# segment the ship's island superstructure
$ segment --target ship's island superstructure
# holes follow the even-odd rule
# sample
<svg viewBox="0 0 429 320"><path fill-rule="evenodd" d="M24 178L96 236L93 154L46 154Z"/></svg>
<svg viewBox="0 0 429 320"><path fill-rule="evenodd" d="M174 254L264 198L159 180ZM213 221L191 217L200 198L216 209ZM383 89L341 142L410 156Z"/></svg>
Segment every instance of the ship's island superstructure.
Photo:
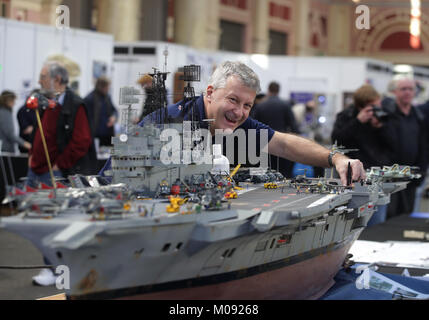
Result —
<svg viewBox="0 0 429 320"><path fill-rule="evenodd" d="M130 113L132 101L126 95L133 88L124 88L121 94L124 103L129 104L125 111L126 130L112 140L111 169L105 174L113 180L110 185L100 176L87 177L76 175L68 178L68 186L64 181L55 189L11 188L6 201L17 201L20 214L1 219L1 226L28 238L54 266L65 265L70 268L70 288L65 291L70 299L113 298L174 299L303 299L320 297L332 284L334 276L341 267L349 249L366 225L377 206L388 203L390 193L404 189L412 176L410 170L393 170L378 168L367 180L350 187L342 186L339 179L309 178L302 176L289 180L270 170L262 170L260 174L252 174L249 169L236 170L232 173L213 171L210 163L198 164L193 161L192 152L202 151L202 136L199 123L193 117L188 121L172 121L168 115L163 90L159 90L161 97L150 106L157 114L154 121L139 126L132 123ZM181 153L181 162L166 164L160 157L166 142L160 140L164 129L173 129L179 132L181 142L173 151ZM165 89L166 74L156 70L151 74L154 88ZM199 78L198 66L185 67L185 80L191 82ZM194 93L189 84L185 92L185 99L193 99ZM389 181L379 172L388 172Z"/></svg>

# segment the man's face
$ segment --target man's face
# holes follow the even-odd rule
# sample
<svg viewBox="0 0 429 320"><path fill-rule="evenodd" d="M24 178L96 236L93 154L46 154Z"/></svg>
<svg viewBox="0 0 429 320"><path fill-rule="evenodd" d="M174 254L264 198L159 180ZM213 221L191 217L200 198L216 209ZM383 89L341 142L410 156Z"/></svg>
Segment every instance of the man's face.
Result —
<svg viewBox="0 0 429 320"><path fill-rule="evenodd" d="M15 104L16 98L11 98L9 99L8 99L6 103L7 107L9 107L11 110Z"/></svg>
<svg viewBox="0 0 429 320"><path fill-rule="evenodd" d="M103 95L107 95L109 92L110 86L108 85L104 86L103 85L100 89L100 91Z"/></svg>
<svg viewBox="0 0 429 320"><path fill-rule="evenodd" d="M403 79L405 80L399 80L396 87L395 92L396 99L399 105L409 105L411 104L415 94L415 86L414 81L407 79Z"/></svg>
<svg viewBox="0 0 429 320"><path fill-rule="evenodd" d="M50 86L52 86L52 84L48 69L47 67L43 67L40 73L39 80L39 84L40 84L42 89L47 91L51 91L54 89Z"/></svg>
<svg viewBox="0 0 429 320"><path fill-rule="evenodd" d="M240 79L234 76L228 78L225 88L219 88L215 90L210 85L207 89L207 103L206 108L207 118L215 120L211 127L214 129L227 129L234 130L243 123L248 117L256 95L255 91L245 86Z"/></svg>

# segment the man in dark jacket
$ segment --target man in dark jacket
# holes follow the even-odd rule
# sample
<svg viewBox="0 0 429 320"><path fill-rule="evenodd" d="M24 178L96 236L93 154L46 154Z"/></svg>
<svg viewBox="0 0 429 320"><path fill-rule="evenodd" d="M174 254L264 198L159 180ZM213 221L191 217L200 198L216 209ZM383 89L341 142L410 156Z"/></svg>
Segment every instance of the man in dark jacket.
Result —
<svg viewBox="0 0 429 320"><path fill-rule="evenodd" d="M280 85L276 82L270 82L268 89L268 97L262 102L255 107L254 114L255 119L263 123L268 125L275 130L284 133L298 133L298 130L294 115L292 111L292 104L279 98ZM292 161L274 156L270 156L270 160L271 168L278 170L286 177L291 177L294 163Z"/></svg>
<svg viewBox="0 0 429 320"><path fill-rule="evenodd" d="M95 151L93 146L91 132L86 109L82 99L67 87L68 79L68 74L66 69L60 64L53 62L48 62L42 69L39 82L43 90L50 95L57 97L57 104L55 108L45 110L42 119L43 130L53 171L59 176L65 176L78 173L87 174L92 173L92 168L96 159ZM27 184L36 188L41 181L51 186L48 164L42 142L40 131L37 128L29 158L29 170Z"/></svg>
<svg viewBox="0 0 429 320"><path fill-rule="evenodd" d="M35 111L28 109L25 102L19 109L17 114L17 118L19 126L19 133L20 137L31 144L33 143L34 137L38 126ZM40 89L35 89L27 96L26 100L34 94L40 94ZM26 153L29 151L20 146L19 148L22 153ZM39 110L40 116L42 119L44 110Z"/></svg>
<svg viewBox="0 0 429 320"><path fill-rule="evenodd" d="M412 166L418 166L422 175L422 179L414 180L408 184L407 189L399 192L392 195L388 210L388 217L403 214L408 214L413 211L417 188L424 180L426 172L428 160L428 147L427 126L425 122L424 115L421 110L411 105L415 95L415 81L406 77L395 81L395 91L394 89L396 103L389 120L389 125L392 125L392 133L395 140L395 163Z"/></svg>
<svg viewBox="0 0 429 320"><path fill-rule="evenodd" d="M88 114L92 130L92 134L94 138L98 138L100 142L100 146L111 146L111 139L114 135L114 125L116 122L118 113L113 104L109 94L110 80L105 77L100 77L96 82L95 88L89 95L85 97L84 102L88 110Z"/></svg>

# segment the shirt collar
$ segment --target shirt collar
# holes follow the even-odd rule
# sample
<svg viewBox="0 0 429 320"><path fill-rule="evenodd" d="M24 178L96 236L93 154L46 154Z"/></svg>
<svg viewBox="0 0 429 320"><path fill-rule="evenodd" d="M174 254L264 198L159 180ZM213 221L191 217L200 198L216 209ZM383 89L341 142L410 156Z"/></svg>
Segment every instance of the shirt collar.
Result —
<svg viewBox="0 0 429 320"><path fill-rule="evenodd" d="M57 99L58 103L62 106L64 105L64 103L66 91L65 90L62 94L61 93Z"/></svg>

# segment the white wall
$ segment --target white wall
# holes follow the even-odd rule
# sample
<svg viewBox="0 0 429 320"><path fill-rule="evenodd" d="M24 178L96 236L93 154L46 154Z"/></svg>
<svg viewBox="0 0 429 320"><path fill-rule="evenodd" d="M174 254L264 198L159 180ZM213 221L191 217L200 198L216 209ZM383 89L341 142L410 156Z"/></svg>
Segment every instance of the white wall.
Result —
<svg viewBox="0 0 429 320"><path fill-rule="evenodd" d="M0 19L0 64L0 88L4 88L3 81L4 83L4 56L6 47L3 44L3 42L5 38L5 22L7 22L3 19Z"/></svg>
<svg viewBox="0 0 429 320"><path fill-rule="evenodd" d="M113 36L89 31L74 29L62 30L49 26L33 24L0 18L0 63L3 69L0 73L0 91L7 89L14 91L18 97L14 110L15 128L18 134L18 125L16 119L16 114L20 106L22 106L27 95L32 89L39 87L38 82L40 70L44 62L49 56L61 54L79 64L81 71L79 79L79 92L83 97L93 89L93 61L99 61L107 64L108 75L110 76L113 63Z"/></svg>

